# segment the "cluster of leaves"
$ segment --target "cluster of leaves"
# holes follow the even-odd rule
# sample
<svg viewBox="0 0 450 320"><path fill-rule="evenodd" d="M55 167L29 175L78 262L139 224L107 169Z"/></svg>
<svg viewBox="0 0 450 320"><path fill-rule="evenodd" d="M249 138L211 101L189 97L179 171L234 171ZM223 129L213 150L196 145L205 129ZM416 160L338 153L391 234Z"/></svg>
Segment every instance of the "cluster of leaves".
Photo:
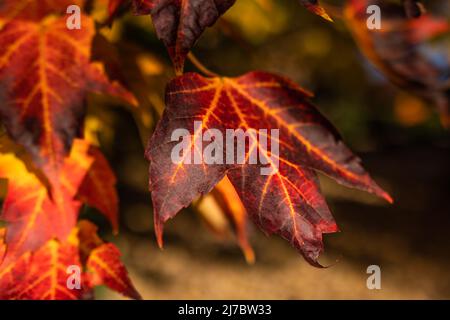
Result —
<svg viewBox="0 0 450 320"><path fill-rule="evenodd" d="M320 190L317 173L324 173L343 185L364 190L391 202L391 197L374 182L353 153L346 147L337 131L310 101L313 95L285 77L261 71L253 71L236 78L223 77L204 70L205 76L195 73L183 74L184 65L191 49L206 28L212 26L237 0L108 0L109 22L129 10L138 15L150 15L157 34L167 48L177 76L167 85L165 110L147 147L145 155L149 162L150 188L154 209L154 221L158 244L162 246L163 227L165 222L202 195L211 194L225 211L235 227L240 245L249 261L255 259L245 233L248 218L267 234L275 233L286 239L314 266L321 267L318 259L323 249L322 234L336 232L338 228ZM118 203L114 175L105 157L82 133L86 94L90 92L115 97L132 106L138 105L134 96L120 84L109 80L101 63L91 61L92 40L99 28L88 14L88 0L5 0L0 3L0 115L7 134L1 139L0 158L0 177L9 180L1 218L8 225L0 231L0 298L17 299L75 299L92 297L92 287L103 284L131 298L139 298L120 260L120 253L113 244L103 242L97 235L96 227L88 221L76 221L83 203L95 207L109 219L113 228L117 232ZM417 1L389 2L378 0L347 0L343 17L366 56L394 83L439 106L446 124L449 96L448 69L435 66L420 50L423 41L448 29L448 23L430 18ZM196 147L204 129L215 128L224 133L226 129L280 129L278 167L274 175L260 176L260 166L244 164L173 164L170 153L177 142L171 141L171 132L181 128L188 130L192 137L189 147L194 155L200 152ZM381 30L367 30L365 7L376 3L387 13ZM82 8L81 29L69 30L66 26L66 8L74 3ZM79 266L82 273L82 289L68 290L66 268L71 265ZM331 21L327 11L315 0L299 0L307 9ZM246 155L256 151L270 162L270 146L262 146L252 139ZM193 131L193 121L201 121L202 126L198 132Z"/></svg>
<svg viewBox="0 0 450 320"><path fill-rule="evenodd" d="M95 33L94 22L89 16L82 15L82 29L69 30L66 26L66 8L75 3L83 8L84 1L63 0L57 1L2 1L0 8L0 71L1 93L0 114L9 138L2 135L0 159L0 177L8 180L8 190L3 203L1 218L8 225L1 231L0 266L0 298L17 299L66 299L90 296L93 286L104 284L132 298L139 297L132 285L120 260L118 250L113 244L104 244L96 235L96 229L87 222L77 226L77 218L83 202L95 207L110 219L112 226L117 230L118 207L114 173L99 149L80 137L83 120L85 95L90 91L115 96L135 105L133 95L117 83L110 82L104 72L101 64L90 61L92 39ZM66 283L68 276L66 269L74 264L84 271L83 288L69 290Z"/></svg>

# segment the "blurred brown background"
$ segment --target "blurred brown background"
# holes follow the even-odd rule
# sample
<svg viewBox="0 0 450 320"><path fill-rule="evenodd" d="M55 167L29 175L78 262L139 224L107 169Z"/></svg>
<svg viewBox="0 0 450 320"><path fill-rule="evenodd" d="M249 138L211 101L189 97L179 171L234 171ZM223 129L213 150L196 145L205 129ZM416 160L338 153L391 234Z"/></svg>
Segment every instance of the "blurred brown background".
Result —
<svg viewBox="0 0 450 320"><path fill-rule="evenodd" d="M431 107L386 82L362 57L343 23L338 18L334 25L308 12L294 1L256 0L239 0L217 25L207 31L194 49L196 56L211 69L223 75L234 76L256 69L282 73L316 94L313 102L337 127L350 147L361 156L366 168L380 184L394 196L395 203L389 206L367 194L342 187L327 178L322 178L322 186L331 209L342 232L325 237L325 252L321 262L332 267L325 269L313 268L285 241L275 236L268 238L251 225L251 242L256 252L256 264L247 265L232 233L227 237L215 235L192 208L184 211L166 225L164 251L158 249L153 234L151 201L147 189L147 164L143 156L145 143L163 107L164 84L173 76L165 50L154 34L150 18L127 15L103 34L116 44L117 61L124 71L122 75L141 101L142 110L131 112L105 103L94 97L90 103L104 106L88 113L87 131L96 136L118 175L121 204L121 233L112 238L107 222L93 210L87 208L83 214L101 225L105 237L119 245L137 288L145 299L317 299L450 298L450 207L449 203L450 153L450 133L441 128L437 115ZM382 290L368 290L366 286L366 269L371 264L380 265L382 275ZM433 46L449 56L449 37L445 37ZM433 1L438 12L450 12L447 1ZM99 289L99 298L121 298L105 289ZM188 62L187 70L196 71Z"/></svg>

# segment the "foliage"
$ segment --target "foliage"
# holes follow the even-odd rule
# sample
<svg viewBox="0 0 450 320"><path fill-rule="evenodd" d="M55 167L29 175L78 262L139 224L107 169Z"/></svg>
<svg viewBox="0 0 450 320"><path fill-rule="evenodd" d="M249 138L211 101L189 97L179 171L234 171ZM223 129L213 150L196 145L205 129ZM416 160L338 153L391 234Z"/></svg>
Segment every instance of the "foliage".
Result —
<svg viewBox="0 0 450 320"><path fill-rule="evenodd" d="M323 250L322 233L337 233L338 229L320 189L317 172L324 173L343 185L360 189L392 202L391 196L376 184L362 166L359 158L352 153L334 127L311 102L313 95L286 77L267 72L253 71L237 77L220 76L206 69L190 52L202 34L235 5L236 0L94 0L5 0L0 3L0 114L5 132L0 139L0 178L7 179L7 189L0 218L7 225L0 229L0 299L92 299L94 286L105 285L129 298L140 298L129 277L116 246L101 239L94 224L79 217L81 209L87 205L96 209L108 219L114 232L118 232L119 209L115 174L102 152L85 116L87 101L95 94L118 100L133 114L142 136L148 136L153 126L153 117L162 111L157 102L145 103L149 90L139 71L130 76L130 71L138 68L151 74L157 68L149 55L137 54L131 45L121 51L114 49L114 27L131 11L136 15L150 15L157 36L165 46L173 64L176 77L169 82L165 90L165 109L144 154L149 162L149 183L154 209L154 223L158 244L162 246L163 224L193 202L201 212L197 197L215 202L235 228L238 240L248 262L253 262L254 254L247 238L246 228L249 219L267 234L276 233L290 242L310 264L321 268L318 258ZM365 55L392 83L436 105L441 113L443 125L448 125L448 65L435 65L421 49L425 41L448 30L448 22L431 18L418 1L347 0L342 12L334 7L322 6L315 0L299 0L300 4L331 23L331 16L342 17ZM173 164L170 159L172 147L171 132L178 128L188 129L193 137L189 149L196 154L195 141L201 133L192 131L193 120L202 121L201 129L216 128L223 133L228 129L280 129L280 165L272 176L259 175L260 165ZM368 30L365 26L365 8L371 4L379 5L388 13L382 30ZM82 9L80 29L68 29L66 8L74 3ZM67 266L77 266L81 271L82 287L68 289ZM187 57L203 74L183 73ZM253 148L270 159L268 148L254 140ZM126 67L117 63L116 54L131 60Z"/></svg>

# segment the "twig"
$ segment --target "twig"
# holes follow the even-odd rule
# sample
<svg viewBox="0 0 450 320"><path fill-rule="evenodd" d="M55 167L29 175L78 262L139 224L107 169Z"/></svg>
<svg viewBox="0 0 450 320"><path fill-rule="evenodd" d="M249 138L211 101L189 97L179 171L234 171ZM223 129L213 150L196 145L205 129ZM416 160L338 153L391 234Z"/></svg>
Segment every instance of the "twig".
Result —
<svg viewBox="0 0 450 320"><path fill-rule="evenodd" d="M201 72L205 75L211 77L220 77L220 75L210 70L201 63L195 56L192 52L190 52L187 57L194 66Z"/></svg>

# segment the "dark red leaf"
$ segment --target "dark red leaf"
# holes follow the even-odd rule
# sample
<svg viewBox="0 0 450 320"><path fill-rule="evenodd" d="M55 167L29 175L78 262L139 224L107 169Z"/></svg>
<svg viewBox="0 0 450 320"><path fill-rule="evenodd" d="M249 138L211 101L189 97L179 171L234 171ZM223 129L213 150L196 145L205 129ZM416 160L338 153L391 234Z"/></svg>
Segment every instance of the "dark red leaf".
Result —
<svg viewBox="0 0 450 320"><path fill-rule="evenodd" d="M391 201L391 197L374 182L360 165L360 160L345 146L333 127L315 108L308 100L311 95L286 78L263 72L252 72L238 78L205 78L192 72L169 82L166 93L166 108L146 151L146 156L150 163L150 189L153 198L155 227L159 244L162 245L163 223L176 215L180 209L187 206L200 195L208 193L226 174L232 182L253 221L267 233L277 233L292 243L312 265L319 266L317 259L323 248L322 233L336 232L337 228L319 188L315 170L323 172L342 184L367 191ZM203 131L208 128L218 129L225 136L225 129L267 129L266 136L272 140L271 129L279 129L279 139L273 138L279 145L279 156L272 154L279 162L279 171L271 175L261 175L262 164L237 164L178 164L171 161L171 152L178 141L171 141L172 131L184 127L193 136L188 149L201 158L201 152L193 141L199 141L203 149L210 143L200 141ZM256 148L267 161L269 148L257 143ZM194 121L201 121L202 126L194 130ZM272 159L268 162L270 168L275 169ZM224 150L224 159L230 150ZM182 157L187 158L190 154L185 153Z"/></svg>
<svg viewBox="0 0 450 320"><path fill-rule="evenodd" d="M177 74L182 73L185 59L190 50L206 28L212 26L222 14L228 10L237 0L134 0L135 12L138 14L150 14L158 36L163 42L167 48L172 59Z"/></svg>

